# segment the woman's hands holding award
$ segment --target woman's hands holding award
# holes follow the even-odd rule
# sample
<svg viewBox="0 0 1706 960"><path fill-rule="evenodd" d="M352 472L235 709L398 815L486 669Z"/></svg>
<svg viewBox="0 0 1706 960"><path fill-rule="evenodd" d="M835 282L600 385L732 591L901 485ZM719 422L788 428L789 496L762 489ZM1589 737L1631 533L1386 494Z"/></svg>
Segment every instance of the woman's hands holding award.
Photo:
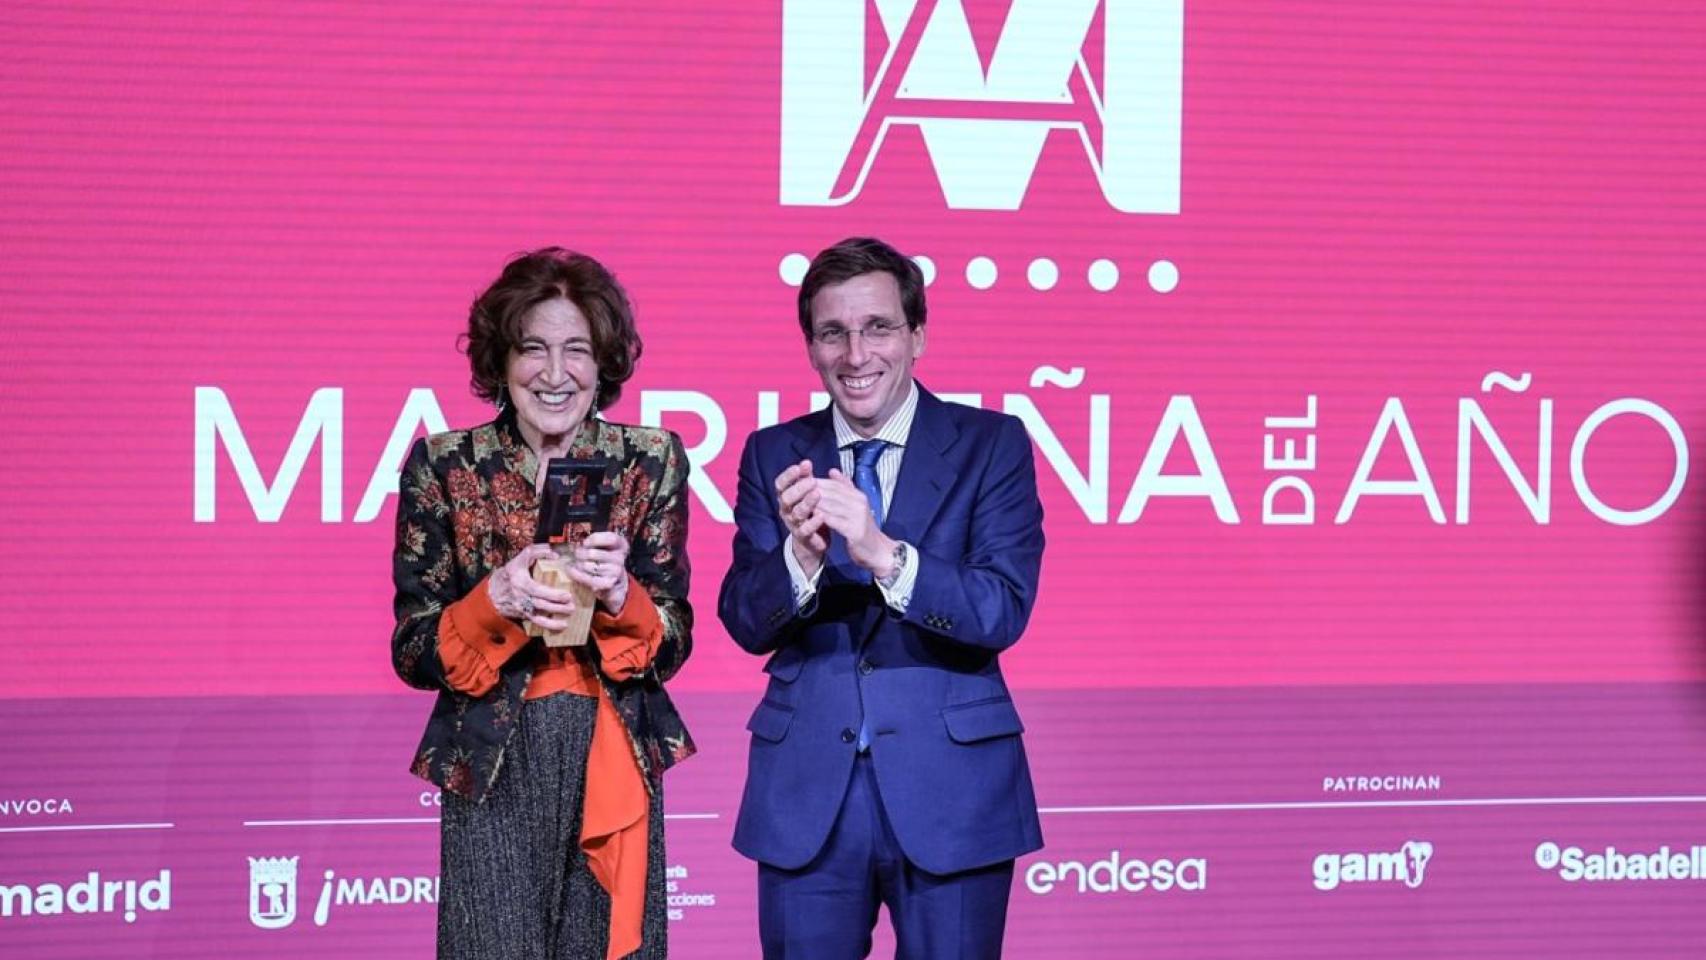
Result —
<svg viewBox="0 0 1706 960"><path fill-rule="evenodd" d="M595 605L602 603L611 613L619 613L626 601L628 582L626 567L630 544L621 534L606 530L613 491L603 482L609 464L604 459L578 460L559 458L550 460L544 468L536 543L520 553L511 565L527 556L530 585L517 585L523 596L532 599L533 608L522 622L529 636L542 636L549 647L580 646L586 642ZM539 619L539 609L558 616Z"/></svg>
<svg viewBox="0 0 1706 960"><path fill-rule="evenodd" d="M491 601L500 614L521 624L531 637L566 629L578 608L573 592L560 583L538 579L533 572L537 563L558 564L561 560L550 544L532 544L491 574L487 588Z"/></svg>
<svg viewBox="0 0 1706 960"><path fill-rule="evenodd" d="M549 647L580 646L586 642L593 613L600 604L610 613L619 613L626 602L628 583L626 565L630 545L621 534L607 531L588 534L565 557L552 550L534 561L530 578L535 584L536 594L567 597L566 608L552 605L562 616L544 621L536 616L523 624L530 636L542 636ZM529 552L542 545L534 545Z"/></svg>
<svg viewBox="0 0 1706 960"><path fill-rule="evenodd" d="M619 532L607 531L591 533L584 538L574 552L574 561L568 568L570 577L588 589L602 606L612 615L620 614L626 602L629 580L626 565L630 549L628 541Z"/></svg>

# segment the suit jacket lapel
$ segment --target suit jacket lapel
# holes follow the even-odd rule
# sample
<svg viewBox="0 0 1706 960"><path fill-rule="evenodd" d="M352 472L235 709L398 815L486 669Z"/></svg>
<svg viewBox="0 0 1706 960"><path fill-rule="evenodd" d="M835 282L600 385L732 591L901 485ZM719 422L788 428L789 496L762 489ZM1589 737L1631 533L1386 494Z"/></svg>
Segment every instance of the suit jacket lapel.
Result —
<svg viewBox="0 0 1706 960"><path fill-rule="evenodd" d="M956 468L947 455L957 438L957 432L946 411L944 402L920 387L919 402L904 453L891 504L883 529L892 538L918 544L928 529L945 498Z"/></svg>
<svg viewBox="0 0 1706 960"><path fill-rule="evenodd" d="M892 538L918 546L943 504L958 466L947 455L959 434L941 401L920 386L919 399L883 530ZM873 602L856 629L857 645L861 648L870 641L883 621L883 606Z"/></svg>

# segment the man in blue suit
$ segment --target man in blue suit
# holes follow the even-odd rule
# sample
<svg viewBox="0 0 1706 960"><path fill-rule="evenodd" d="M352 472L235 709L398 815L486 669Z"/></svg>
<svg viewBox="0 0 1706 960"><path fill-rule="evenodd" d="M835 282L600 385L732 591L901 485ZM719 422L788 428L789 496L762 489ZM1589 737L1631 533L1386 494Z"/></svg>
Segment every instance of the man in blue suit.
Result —
<svg viewBox="0 0 1706 960"><path fill-rule="evenodd" d="M880 903L889 907L900 958L998 958L1015 858L1043 845L1019 721L999 666L998 654L1020 639L1034 601L1044 545L1031 444L1020 422L1011 416L943 402L915 383L911 370L925 348L926 314L922 274L913 262L877 239L849 239L819 253L803 278L797 303L808 355L833 401L830 408L755 433L747 440L740 467L733 563L722 585L718 615L736 641L750 653L767 656L768 689L746 726L751 733L748 773L733 845L759 864L759 929L766 959L834 960L867 956Z"/></svg>

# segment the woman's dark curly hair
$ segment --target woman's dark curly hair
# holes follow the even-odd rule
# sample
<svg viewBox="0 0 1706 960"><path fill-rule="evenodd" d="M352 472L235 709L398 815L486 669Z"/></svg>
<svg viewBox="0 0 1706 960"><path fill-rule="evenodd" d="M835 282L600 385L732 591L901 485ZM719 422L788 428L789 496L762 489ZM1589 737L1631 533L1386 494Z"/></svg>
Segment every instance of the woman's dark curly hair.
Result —
<svg viewBox="0 0 1706 960"><path fill-rule="evenodd" d="M632 376L643 349L627 294L611 273L590 256L552 246L519 255L505 266L497 280L472 302L466 331L459 339L459 346L470 358L472 393L489 402L497 402L505 383L510 356L520 346L526 316L535 306L561 297L568 300L588 319L598 376L597 410L605 410L618 399L623 384Z"/></svg>

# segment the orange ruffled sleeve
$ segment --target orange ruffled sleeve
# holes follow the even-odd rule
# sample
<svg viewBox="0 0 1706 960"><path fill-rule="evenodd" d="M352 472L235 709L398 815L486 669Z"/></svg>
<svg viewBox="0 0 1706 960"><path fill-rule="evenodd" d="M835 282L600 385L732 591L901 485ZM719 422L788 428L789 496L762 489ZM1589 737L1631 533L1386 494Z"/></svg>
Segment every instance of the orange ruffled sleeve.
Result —
<svg viewBox="0 0 1706 960"><path fill-rule="evenodd" d="M485 695L498 683L500 667L527 646L529 639L521 627L498 612L490 599L487 580L483 580L465 596L445 608L440 618L438 630L438 653L449 685L457 691L476 697Z"/></svg>

